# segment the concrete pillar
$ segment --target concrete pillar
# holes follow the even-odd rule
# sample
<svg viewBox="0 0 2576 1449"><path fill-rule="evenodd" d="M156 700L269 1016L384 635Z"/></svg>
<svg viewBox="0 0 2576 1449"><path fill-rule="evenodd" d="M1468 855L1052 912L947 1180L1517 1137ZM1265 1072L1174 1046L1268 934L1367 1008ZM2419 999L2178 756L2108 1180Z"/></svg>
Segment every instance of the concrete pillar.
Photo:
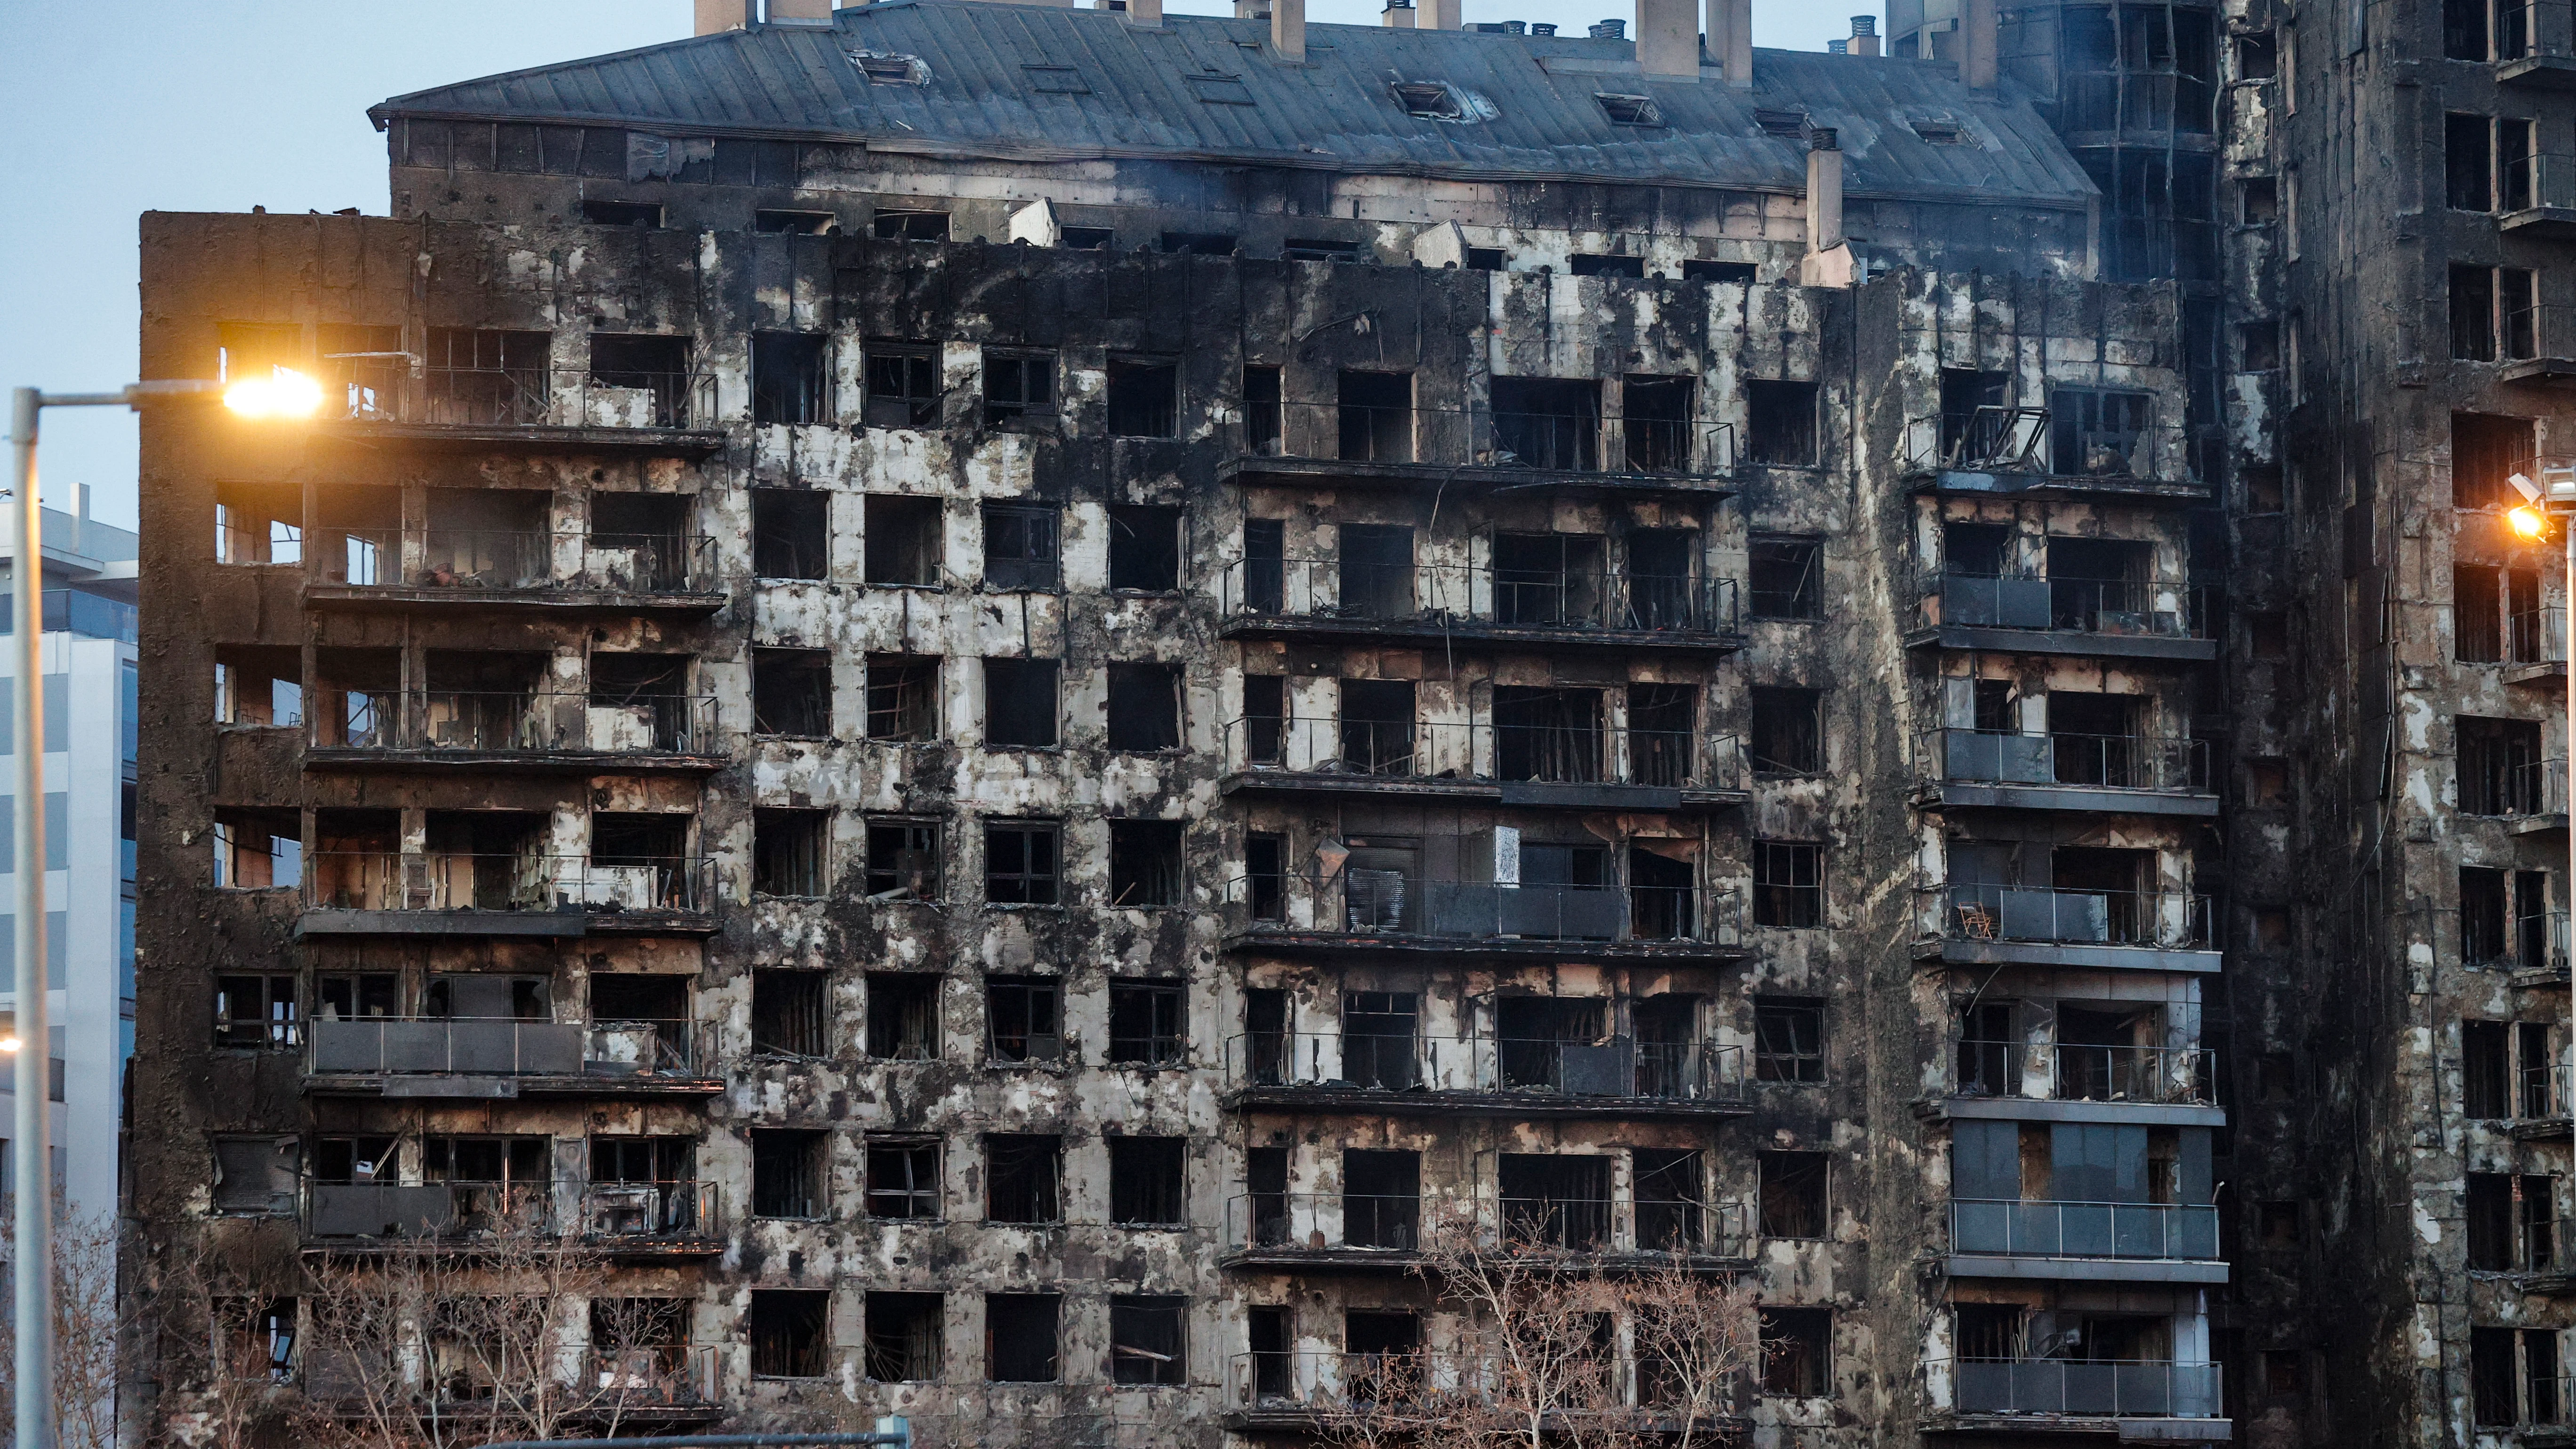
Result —
<svg viewBox="0 0 2576 1449"><path fill-rule="evenodd" d="M786 26L818 26L831 24L832 0L768 0L767 17L769 23Z"/></svg>
<svg viewBox="0 0 2576 1449"><path fill-rule="evenodd" d="M1462 28L1462 0L1422 0L1417 21L1417 28L1455 31Z"/></svg>
<svg viewBox="0 0 2576 1449"><path fill-rule="evenodd" d="M1722 69L1728 86L1739 89L1748 88L1752 85L1751 47L1751 0L1707 0L1707 42L1714 60Z"/></svg>
<svg viewBox="0 0 2576 1449"><path fill-rule="evenodd" d="M1853 29L1849 49L1851 54L1867 56L1877 56L1881 54L1881 41L1876 31L1876 16L1852 16Z"/></svg>
<svg viewBox="0 0 2576 1449"><path fill-rule="evenodd" d="M1388 0L1381 16L1381 26L1388 28L1416 28L1417 13L1416 8L1409 0Z"/></svg>
<svg viewBox="0 0 2576 1449"><path fill-rule="evenodd" d="M1812 128L1809 134L1810 147L1807 170L1807 207L1808 249L1810 253L1826 251L1843 243L1843 160L1836 133L1832 128Z"/></svg>
<svg viewBox="0 0 2576 1449"><path fill-rule="evenodd" d="M694 35L703 36L747 28L749 21L749 0L694 0Z"/></svg>
<svg viewBox="0 0 2576 1449"><path fill-rule="evenodd" d="M1998 79L1999 13L1997 0L1964 0L1961 24L1961 78L1964 84L1974 89L1993 89Z"/></svg>
<svg viewBox="0 0 2576 1449"><path fill-rule="evenodd" d="M1648 75L1697 80L1700 64L1700 46L1697 26L1698 7L1694 0L1637 0L1636 13L1637 28L1636 57L1641 71Z"/></svg>
<svg viewBox="0 0 2576 1449"><path fill-rule="evenodd" d="M1281 59L1303 64L1305 57L1305 0L1273 0L1271 12L1271 34L1272 48Z"/></svg>
<svg viewBox="0 0 2576 1449"><path fill-rule="evenodd" d="M1163 0L1127 0L1124 16L1128 24L1142 28L1157 28L1161 26L1164 14Z"/></svg>

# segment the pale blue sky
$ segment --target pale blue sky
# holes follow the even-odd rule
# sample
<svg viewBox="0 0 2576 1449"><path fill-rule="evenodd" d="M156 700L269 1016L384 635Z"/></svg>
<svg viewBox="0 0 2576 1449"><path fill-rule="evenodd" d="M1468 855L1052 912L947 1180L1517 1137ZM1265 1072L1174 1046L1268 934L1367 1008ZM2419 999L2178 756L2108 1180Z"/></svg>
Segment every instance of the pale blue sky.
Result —
<svg viewBox="0 0 2576 1449"><path fill-rule="evenodd" d="M9 179L0 212L0 384L76 390L111 387L132 378L136 354L136 217L142 210L386 210L385 147L363 112L382 98L451 81L684 37L692 21L690 0L425 0L329 5L309 0L81 0L0 0L0 173ZM77 483L91 484L97 516L129 527L135 518L134 429L131 416L86 408L47 416L42 474L47 501L69 507ZM1850 14L1879 12L1878 0L1838 5L1755 0L1757 45L1814 50L1847 31ZM1633 13L1633 0L1464 0L1467 20L1548 20L1570 28ZM1309 0L1316 21L1372 24L1383 0ZM1230 0L1168 0L1174 12L1231 13Z"/></svg>

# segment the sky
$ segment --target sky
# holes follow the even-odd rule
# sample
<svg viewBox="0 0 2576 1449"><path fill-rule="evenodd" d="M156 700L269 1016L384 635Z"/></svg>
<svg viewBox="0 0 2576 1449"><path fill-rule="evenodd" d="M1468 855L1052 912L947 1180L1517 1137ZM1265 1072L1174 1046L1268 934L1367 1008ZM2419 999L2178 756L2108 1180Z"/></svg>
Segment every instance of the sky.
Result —
<svg viewBox="0 0 2576 1449"><path fill-rule="evenodd" d="M55 391L111 390L134 377L138 321L136 219L143 210L300 213L356 207L374 216L387 210L386 151L363 112L378 100L436 85L686 37L692 24L691 0L424 0L327 5L308 0L95 0L74 4L0 0L0 173L13 178L0 214L0 387L31 385ZM111 409L61 409L45 416L40 479L47 503L67 508L87 483L96 517L128 527L136 520L133 417ZM1757 46L1815 51L1849 30L1850 15L1880 12L1879 0L1820 7L1791 0L1753 0ZM1601 18L1633 18L1634 0L1463 0L1466 21L1552 21L1574 32ZM1311 21L1374 24L1383 0L1309 0ZM1172 13L1231 13L1231 0L1167 0Z"/></svg>

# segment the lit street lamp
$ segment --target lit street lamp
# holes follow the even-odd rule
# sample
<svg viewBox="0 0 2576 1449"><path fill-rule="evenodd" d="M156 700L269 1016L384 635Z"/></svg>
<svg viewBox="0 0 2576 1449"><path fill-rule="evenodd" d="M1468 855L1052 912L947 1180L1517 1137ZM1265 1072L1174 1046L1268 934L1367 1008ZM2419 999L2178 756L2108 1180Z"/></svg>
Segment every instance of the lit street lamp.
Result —
<svg viewBox="0 0 2576 1449"><path fill-rule="evenodd" d="M17 660L12 722L16 744L16 808L13 813L16 872L15 1016L0 1052L16 1052L22 1069L14 1074L15 1280L15 1445L20 1449L54 1449L50 1240L52 1188L49 1154L50 1045L45 927L42 689L42 524L36 465L39 414L44 407L87 406L128 407L220 401L242 417L285 420L309 417L322 405L322 390L314 380L282 367L269 374L230 381L172 380L137 382L113 393L47 394L35 388L15 388L9 433L15 457L13 596Z"/></svg>

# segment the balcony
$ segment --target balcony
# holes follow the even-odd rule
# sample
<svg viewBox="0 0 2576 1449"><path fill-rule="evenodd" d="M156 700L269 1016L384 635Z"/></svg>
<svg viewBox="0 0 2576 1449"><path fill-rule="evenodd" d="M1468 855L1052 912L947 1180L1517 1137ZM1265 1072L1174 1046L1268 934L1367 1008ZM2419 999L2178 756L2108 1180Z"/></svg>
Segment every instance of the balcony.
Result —
<svg viewBox="0 0 2576 1449"><path fill-rule="evenodd" d="M1939 917L1933 935L1917 943L1916 959L1954 964L2025 964L2199 972L2217 972L2221 954L2215 945L2210 897L2189 892L2064 889L1983 884L1958 884L1928 888L1924 894Z"/></svg>
<svg viewBox="0 0 2576 1449"><path fill-rule="evenodd" d="M1925 802L1945 806L2101 812L2214 819L2220 806L2210 778L2207 742L2195 739L1956 729L1930 730L1922 756L1938 773L1937 782L1923 791Z"/></svg>
<svg viewBox="0 0 2576 1449"><path fill-rule="evenodd" d="M1324 878L1240 876L1227 883L1228 948L1274 956L1386 956L1622 962L1724 963L1745 958L1738 898L1686 885L1544 884L1430 878L1399 871L1343 870Z"/></svg>
<svg viewBox="0 0 2576 1449"><path fill-rule="evenodd" d="M2192 480L2178 441L2150 426L2130 428L2088 425L2081 410L1985 405L1968 411L1908 419L1904 448L1907 476L1917 488L1959 496L2202 502L2209 497L2208 487Z"/></svg>
<svg viewBox="0 0 2576 1449"><path fill-rule="evenodd" d="M580 856L442 853L407 855L386 851L320 851L305 857L304 910L297 923L298 935L578 936L595 932L704 933L714 929L715 877L710 860L677 857L596 861Z"/></svg>
<svg viewBox="0 0 2576 1449"><path fill-rule="evenodd" d="M425 691L386 695L338 691L339 709L312 714L304 758L307 768L416 767L458 766L482 770L598 769L708 771L724 762L717 729L717 701L711 697L642 696L611 700L593 694L544 691Z"/></svg>
<svg viewBox="0 0 2576 1449"><path fill-rule="evenodd" d="M1223 638L1434 648L1607 649L1702 654L1730 652L1741 647L1734 580L1609 570L1499 569L1487 566L1365 562L1342 559L1238 559L1228 565L1220 587Z"/></svg>
<svg viewBox="0 0 2576 1449"><path fill-rule="evenodd" d="M1954 1042L1954 1096L2005 1101L2072 1101L2215 1107L2216 1066L2213 1051L2194 1047L1964 1039Z"/></svg>
<svg viewBox="0 0 2576 1449"><path fill-rule="evenodd" d="M308 1094L413 1098L478 1098L631 1096L706 1097L720 1092L711 1022L612 1020L587 1023L505 1019L364 1017L352 1019L317 1018L307 1023L306 1090Z"/></svg>
<svg viewBox="0 0 2576 1449"><path fill-rule="evenodd" d="M2217 645L2204 628L2203 590L2181 582L1993 575L1943 571L1919 605L1919 626L1907 636L1910 647L2188 662L2214 661Z"/></svg>
<svg viewBox="0 0 2576 1449"><path fill-rule="evenodd" d="M1491 1370L1458 1352L1411 1349L1371 1352L1316 1350L1259 1351L1232 1355L1227 1362L1225 1428L1239 1433L1312 1431L1327 1417L1382 1402L1406 1402L1427 1391L1472 1391Z"/></svg>
<svg viewBox="0 0 2576 1449"><path fill-rule="evenodd" d="M358 366L337 368L333 414L321 436L377 444L393 441L446 450L479 450L498 447L564 452L704 456L722 445L716 376L712 372L534 367L490 368L368 366L360 359Z"/></svg>
<svg viewBox="0 0 2576 1449"><path fill-rule="evenodd" d="M1227 1041L1227 1108L1398 1115L1492 1114L1519 1117L1636 1119L1730 1117L1749 1112L1742 1048L1705 1041L1642 1041L1623 1034L1576 1040L1284 1032L1241 1034Z"/></svg>
<svg viewBox="0 0 2576 1449"><path fill-rule="evenodd" d="M2213 1205L1953 1199L1949 1205L1949 1276L1964 1277L2124 1282L2224 1283L2228 1266L2219 1258L2217 1209Z"/></svg>
<svg viewBox="0 0 2576 1449"><path fill-rule="evenodd" d="M1249 717L1226 723L1226 793L1247 795L1421 798L1500 806L1602 810L1674 810L1736 805L1748 798L1739 736L1703 737L1695 731L1628 727Z"/></svg>
<svg viewBox="0 0 2576 1449"><path fill-rule="evenodd" d="M2565 1141L2571 1137L2570 1094L2570 1065L2564 1061L2521 1070L2511 1132L2519 1141Z"/></svg>
<svg viewBox="0 0 2576 1449"><path fill-rule="evenodd" d="M380 1182L306 1183L304 1194L304 1234L310 1240L352 1240L346 1246L360 1247L469 1242L509 1234L549 1235L554 1229L553 1188L545 1184L449 1181L408 1184Z"/></svg>
<svg viewBox="0 0 2576 1449"><path fill-rule="evenodd" d="M639 1345L621 1349L585 1348L576 1392L583 1411L577 1417L593 1420L614 1416L611 1422L671 1423L704 1420L724 1411L720 1374L722 1350L713 1345Z"/></svg>
<svg viewBox="0 0 2576 1449"><path fill-rule="evenodd" d="M316 543L314 579L305 586L306 602L319 607L364 608L387 604L532 607L571 612L602 610L705 614L721 608L728 598L717 574L715 541L707 536L676 533L596 533L564 530L378 529L341 528L324 531Z"/></svg>
<svg viewBox="0 0 2576 1449"><path fill-rule="evenodd" d="M2567 761L2560 759L2488 759L2482 767L2464 752L2460 765L2461 813L2500 819L2508 833L2516 835L2542 834L2565 831L2568 823L2567 791L2568 781Z"/></svg>
<svg viewBox="0 0 2576 1449"><path fill-rule="evenodd" d="M694 1181L663 1181L644 1183L590 1183L582 1189L580 1217L584 1242L623 1257L694 1257L720 1253L724 1246L718 1183Z"/></svg>
<svg viewBox="0 0 2576 1449"><path fill-rule="evenodd" d="M1270 486L1528 486L1535 483L1641 492L1684 492L1715 499L1732 493L1722 482L1735 466L1735 434L1731 424L1679 418L1605 418L1593 412L1494 411L1299 401L1247 402L1246 453L1219 466L1219 477Z"/></svg>
<svg viewBox="0 0 2576 1449"><path fill-rule="evenodd" d="M2132 1420L2178 1421L2136 1426L2137 1437L2157 1441L2228 1442L2233 1426L2222 1417L2220 1366L2215 1363L2038 1359L1949 1359L1927 1364L1933 1427L2003 1431L2019 1428L2056 1432L2115 1431L2127 1440Z"/></svg>
<svg viewBox="0 0 2576 1449"><path fill-rule="evenodd" d="M1408 1271L1421 1262L1422 1202L1417 1195L1249 1193L1227 1200L1224 1266L1306 1271ZM1742 1267L1752 1244L1743 1209L1737 1205L1583 1200L1504 1206L1515 1222L1510 1245L1521 1250L1651 1266L1682 1265L1718 1272ZM1499 1245L1499 1236L1485 1229L1479 1239L1487 1249Z"/></svg>

